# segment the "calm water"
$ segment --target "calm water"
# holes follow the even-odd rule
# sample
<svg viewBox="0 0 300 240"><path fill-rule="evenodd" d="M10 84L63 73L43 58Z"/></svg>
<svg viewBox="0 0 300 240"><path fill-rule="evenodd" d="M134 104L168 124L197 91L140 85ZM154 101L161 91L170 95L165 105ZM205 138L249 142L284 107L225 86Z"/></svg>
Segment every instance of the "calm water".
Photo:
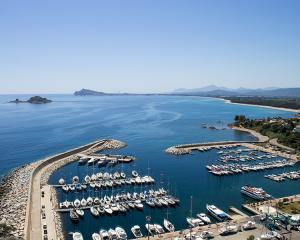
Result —
<svg viewBox="0 0 300 240"><path fill-rule="evenodd" d="M30 96L23 96L1 95L0 100L0 151L1 157L0 172L2 176L13 168L100 138L115 138L127 143L129 147L113 152L136 155L135 167L133 164L123 166L125 171L136 169L141 173L146 173L149 164L151 174L156 180L178 196L181 200L180 206L176 208L169 208L169 219L175 224L176 228L186 227L185 217L189 214L190 204L190 196L193 195L193 210L194 214L205 210L205 203L213 203L225 210L232 205L239 207L244 202L249 200L240 195L239 188L245 184L251 184L263 187L274 196L282 196L299 192L297 181L288 181L279 184L263 178L264 172L219 178L208 173L205 168L207 164L216 161L217 157L216 151L176 157L165 154L164 149L171 145L183 143L230 140L248 140L253 139L250 135L229 130L215 130L205 129L200 126L204 123L224 128L230 122L236 114L244 114L252 118L274 116L291 117L292 113L270 109L226 104L221 100L206 98L184 97L148 96L76 97L69 95L48 95L54 102L46 105L14 104L4 103L16 97L25 98ZM88 240L92 234L102 228L114 227L120 225L124 227L128 235L133 224L140 224L144 229L145 215L151 215L154 222L161 223L166 214L163 210L150 210L146 206L144 212L132 211L126 215L121 215L110 217L93 218L90 213L86 212L84 219L77 225L72 224L67 214L63 214L65 232L80 230ZM84 175L92 172L92 167L79 167L75 163L64 167L55 173L50 180L53 184L60 177L70 179L72 175ZM59 200L71 199L76 196L66 196L60 193ZM268 173L285 171L281 169L268 171ZM86 192L84 197L94 194ZM115 188L114 193L119 192ZM83 197L79 193L77 197Z"/></svg>

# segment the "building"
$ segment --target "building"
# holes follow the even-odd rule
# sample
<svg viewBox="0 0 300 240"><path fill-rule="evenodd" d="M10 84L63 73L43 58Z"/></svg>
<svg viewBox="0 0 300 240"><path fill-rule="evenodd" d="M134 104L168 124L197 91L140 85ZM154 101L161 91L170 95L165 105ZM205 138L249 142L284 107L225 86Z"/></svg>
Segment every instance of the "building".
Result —
<svg viewBox="0 0 300 240"><path fill-rule="evenodd" d="M294 128L294 132L299 133L300 133L300 125L298 125Z"/></svg>

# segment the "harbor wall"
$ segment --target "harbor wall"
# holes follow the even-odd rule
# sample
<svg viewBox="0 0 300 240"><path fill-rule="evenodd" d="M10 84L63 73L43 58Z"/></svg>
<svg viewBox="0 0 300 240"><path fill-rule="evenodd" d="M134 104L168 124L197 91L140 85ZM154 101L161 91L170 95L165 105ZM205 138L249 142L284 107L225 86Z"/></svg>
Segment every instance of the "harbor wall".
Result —
<svg viewBox="0 0 300 240"><path fill-rule="evenodd" d="M90 143L67 151L47 158L43 160L41 160L41 163L32 171L30 179L30 185L28 193L27 207L24 230L24 235L25 235L24 239L28 240L32 239L30 237L30 232L32 227L31 224L31 212L32 204L31 206L32 200L32 196L33 180L37 173L46 166L53 163L54 162L59 160L70 156L81 152L89 149L95 145L97 145L101 143L101 141L97 141ZM102 140L102 144L106 142L106 140Z"/></svg>

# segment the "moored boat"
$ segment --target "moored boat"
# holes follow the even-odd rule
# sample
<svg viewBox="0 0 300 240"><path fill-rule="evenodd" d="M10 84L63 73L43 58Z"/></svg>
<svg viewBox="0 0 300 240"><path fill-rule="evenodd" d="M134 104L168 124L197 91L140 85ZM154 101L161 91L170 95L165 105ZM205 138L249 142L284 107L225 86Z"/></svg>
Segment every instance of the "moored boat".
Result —
<svg viewBox="0 0 300 240"><path fill-rule="evenodd" d="M132 226L131 231L135 238L139 238L143 237L143 233L142 235L141 230L139 226L137 225L133 226L133 228Z"/></svg>

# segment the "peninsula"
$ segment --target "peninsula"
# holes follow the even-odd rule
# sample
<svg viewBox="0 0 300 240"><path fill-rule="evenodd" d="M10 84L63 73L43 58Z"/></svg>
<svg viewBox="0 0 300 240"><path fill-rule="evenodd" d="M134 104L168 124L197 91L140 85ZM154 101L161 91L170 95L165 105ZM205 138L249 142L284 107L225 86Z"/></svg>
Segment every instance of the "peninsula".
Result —
<svg viewBox="0 0 300 240"><path fill-rule="evenodd" d="M24 103L39 104L44 104L52 102L52 100L49 100L49 99L38 96L33 96L35 97L32 97L25 101L19 99L15 99L15 100L8 102L11 103Z"/></svg>

